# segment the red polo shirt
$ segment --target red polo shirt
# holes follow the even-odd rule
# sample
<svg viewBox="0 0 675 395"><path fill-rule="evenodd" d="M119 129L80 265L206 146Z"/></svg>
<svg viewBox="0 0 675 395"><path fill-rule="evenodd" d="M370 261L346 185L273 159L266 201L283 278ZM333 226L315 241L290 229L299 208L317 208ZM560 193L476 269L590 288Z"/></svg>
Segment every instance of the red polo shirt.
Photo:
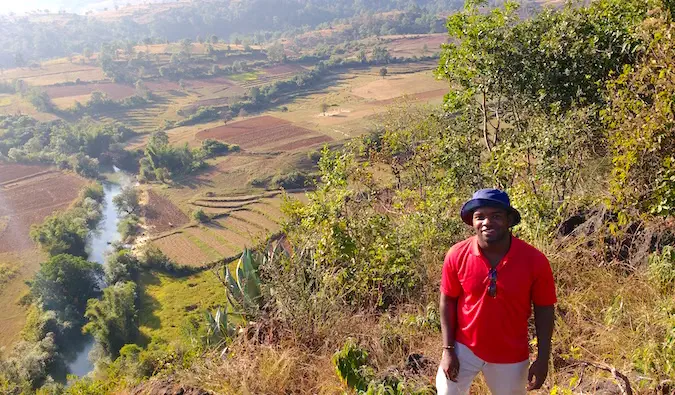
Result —
<svg viewBox="0 0 675 395"><path fill-rule="evenodd" d="M482 255L475 236L453 246L446 255L442 271L441 292L458 300L456 340L471 349L475 355L487 362L494 363L517 363L528 359L529 355L528 341L528 322L531 312L531 305L546 306L555 304L557 300L552 272L547 258L534 247L513 236L509 251L497 266L497 294L494 299L487 294L489 282L489 261Z"/></svg>

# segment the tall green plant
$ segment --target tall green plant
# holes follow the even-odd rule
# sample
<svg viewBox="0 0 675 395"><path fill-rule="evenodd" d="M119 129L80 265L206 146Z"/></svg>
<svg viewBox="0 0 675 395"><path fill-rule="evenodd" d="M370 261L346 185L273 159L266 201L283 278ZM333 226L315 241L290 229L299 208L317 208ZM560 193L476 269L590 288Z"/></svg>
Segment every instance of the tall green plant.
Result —
<svg viewBox="0 0 675 395"><path fill-rule="evenodd" d="M232 275L227 265L224 269L225 285L227 289L227 296L231 305L240 308L242 313L249 316L254 316L262 306L261 284L258 272L259 262L255 261L249 249L245 249L238 262L235 273L236 277Z"/></svg>

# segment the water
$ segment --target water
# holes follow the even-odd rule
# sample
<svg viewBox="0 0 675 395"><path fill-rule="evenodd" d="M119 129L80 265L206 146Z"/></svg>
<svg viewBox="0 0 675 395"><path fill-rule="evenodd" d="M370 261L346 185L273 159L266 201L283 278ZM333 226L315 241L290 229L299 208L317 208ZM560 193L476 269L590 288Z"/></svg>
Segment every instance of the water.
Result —
<svg viewBox="0 0 675 395"><path fill-rule="evenodd" d="M103 209L103 216L96 230L91 232L88 241L88 260L100 264L104 264L108 253L112 250L111 243L119 241L120 237L117 228L121 218L116 209L113 200L121 191L124 186L132 185L133 181L131 176L114 167L115 176L119 180L115 183L107 182L103 183L104 190ZM71 354L66 357L66 367L69 373L81 377L86 375L94 370L94 361L90 361L89 354L94 345L94 339L90 336L83 336L81 340L71 345L71 349L65 354Z"/></svg>

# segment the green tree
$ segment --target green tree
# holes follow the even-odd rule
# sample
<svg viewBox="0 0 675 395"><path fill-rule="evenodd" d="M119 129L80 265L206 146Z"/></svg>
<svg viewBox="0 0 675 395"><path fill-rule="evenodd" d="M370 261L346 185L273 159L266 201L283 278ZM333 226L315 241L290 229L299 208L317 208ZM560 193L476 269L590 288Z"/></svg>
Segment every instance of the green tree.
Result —
<svg viewBox="0 0 675 395"><path fill-rule="evenodd" d="M104 289L102 299L88 299L85 316L89 321L83 328L84 332L92 334L107 355L114 359L119 356L119 351L125 344L135 342L138 331L138 310L136 306L137 294L137 287L134 282L130 281L125 283L118 283Z"/></svg>
<svg viewBox="0 0 675 395"><path fill-rule="evenodd" d="M34 225L30 231L31 238L41 246L42 250L53 256L63 254L68 254L86 258L86 238L88 234L87 224L85 218L79 218L71 213L57 213L47 218L41 225Z"/></svg>
<svg viewBox="0 0 675 395"><path fill-rule="evenodd" d="M140 210L140 197L139 192L137 188L133 186L126 186L121 189L119 194L113 198L113 204L117 207L118 212L123 213L126 215L137 214Z"/></svg>
<svg viewBox="0 0 675 395"><path fill-rule="evenodd" d="M387 64L391 61L391 56L389 52L386 48L377 46L372 50L372 60L377 64Z"/></svg>
<svg viewBox="0 0 675 395"><path fill-rule="evenodd" d="M388 69L386 67L382 67L379 71L379 75L384 78L385 77L386 77L388 73Z"/></svg>
<svg viewBox="0 0 675 395"><path fill-rule="evenodd" d="M88 300L97 297L100 293L99 285L101 280L101 268L98 264L89 262L82 258L66 254L51 257L45 262L41 263L40 268L31 283L31 294L35 300L39 300L46 310L66 311L68 309L72 309L80 315L84 313Z"/></svg>
<svg viewBox="0 0 675 395"><path fill-rule="evenodd" d="M648 44L649 50L640 62L631 67L625 67L624 71L608 84L610 105L603 115L607 126L613 165L611 181L611 190L620 213L620 224L626 224L628 211L649 212L666 216L675 212L675 123L675 45L668 37L675 31L667 12L655 15L650 24L645 25L643 34L652 40Z"/></svg>

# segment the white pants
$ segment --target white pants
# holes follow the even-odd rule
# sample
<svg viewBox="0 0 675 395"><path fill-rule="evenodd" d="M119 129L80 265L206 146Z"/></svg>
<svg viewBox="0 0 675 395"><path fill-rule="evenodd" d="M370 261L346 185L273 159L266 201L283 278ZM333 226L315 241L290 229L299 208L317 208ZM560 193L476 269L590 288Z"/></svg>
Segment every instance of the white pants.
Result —
<svg viewBox="0 0 675 395"><path fill-rule="evenodd" d="M460 343L456 343L456 352L460 363L460 367L456 383L447 379L443 371L439 367L436 379L436 384L438 395L464 395L468 394L471 384L478 373L482 372L486 382L490 390L493 395L522 395L526 394L526 390L529 361L527 360L518 363L502 364L488 363L478 357L467 347Z"/></svg>

